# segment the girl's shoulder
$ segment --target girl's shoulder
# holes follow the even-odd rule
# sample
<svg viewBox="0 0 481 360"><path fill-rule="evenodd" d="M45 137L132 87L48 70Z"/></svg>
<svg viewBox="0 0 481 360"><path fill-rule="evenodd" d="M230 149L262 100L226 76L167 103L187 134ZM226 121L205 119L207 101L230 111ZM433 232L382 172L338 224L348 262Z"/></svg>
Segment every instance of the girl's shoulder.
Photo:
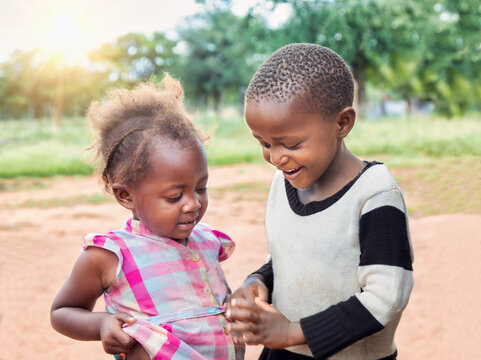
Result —
<svg viewBox="0 0 481 360"><path fill-rule="evenodd" d="M234 241L228 235L221 231L213 229L208 225L204 223L198 223L193 230L190 238L199 243L204 247L208 249L211 248L215 248L219 250L219 260L222 261L228 258L232 253L234 251L235 245Z"/></svg>

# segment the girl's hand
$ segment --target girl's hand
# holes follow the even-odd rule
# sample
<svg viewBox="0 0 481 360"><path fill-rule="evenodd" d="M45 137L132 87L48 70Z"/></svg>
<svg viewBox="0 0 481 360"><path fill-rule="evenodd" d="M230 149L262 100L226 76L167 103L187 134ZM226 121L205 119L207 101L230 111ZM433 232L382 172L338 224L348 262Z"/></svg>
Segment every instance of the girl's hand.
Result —
<svg viewBox="0 0 481 360"><path fill-rule="evenodd" d="M233 322L228 324L231 331L235 333L242 333L244 342L249 345L255 345L262 344L270 348L276 349L305 343L305 339L299 323L290 322L287 318L268 303L256 297L253 302L248 301L241 299L234 299L231 303L230 318Z"/></svg>
<svg viewBox="0 0 481 360"><path fill-rule="evenodd" d="M105 352L109 354L113 354L128 353L131 348L135 345L136 341L122 330L122 326L124 323L131 324L135 323L137 319L126 313L118 313L114 314L106 314L100 325L100 337Z"/></svg>

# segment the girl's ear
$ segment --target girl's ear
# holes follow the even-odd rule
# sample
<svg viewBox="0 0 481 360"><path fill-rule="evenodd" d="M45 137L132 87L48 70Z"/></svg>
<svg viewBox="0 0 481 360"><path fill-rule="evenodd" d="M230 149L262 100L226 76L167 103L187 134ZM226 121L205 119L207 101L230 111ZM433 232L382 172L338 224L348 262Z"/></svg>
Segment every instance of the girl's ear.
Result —
<svg viewBox="0 0 481 360"><path fill-rule="evenodd" d="M118 203L125 208L129 210L133 211L134 208L132 195L132 189L127 185L116 183L112 185L112 190L115 197Z"/></svg>
<svg viewBox="0 0 481 360"><path fill-rule="evenodd" d="M355 110L351 107L346 107L338 113L336 118L338 137L341 139L345 138L349 133L353 127L355 123L356 114Z"/></svg>

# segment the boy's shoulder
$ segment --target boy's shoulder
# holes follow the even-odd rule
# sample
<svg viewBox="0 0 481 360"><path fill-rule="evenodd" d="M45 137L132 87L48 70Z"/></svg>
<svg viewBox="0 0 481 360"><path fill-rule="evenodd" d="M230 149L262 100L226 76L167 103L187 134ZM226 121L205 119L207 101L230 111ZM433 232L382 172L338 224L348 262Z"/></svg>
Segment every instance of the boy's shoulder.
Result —
<svg viewBox="0 0 481 360"><path fill-rule="evenodd" d="M385 164L375 161L371 161L373 162L368 162L365 169L359 177L356 182L359 187L363 189L369 189L374 192L383 192L395 190L400 189L395 179Z"/></svg>

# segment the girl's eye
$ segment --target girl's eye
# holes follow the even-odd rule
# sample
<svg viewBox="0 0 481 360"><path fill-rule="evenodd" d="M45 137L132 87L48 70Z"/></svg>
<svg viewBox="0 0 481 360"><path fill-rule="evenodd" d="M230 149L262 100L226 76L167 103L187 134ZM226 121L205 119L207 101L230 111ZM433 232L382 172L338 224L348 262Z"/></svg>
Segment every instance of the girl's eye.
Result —
<svg viewBox="0 0 481 360"><path fill-rule="evenodd" d="M202 194L206 192L207 191L207 187L202 187L204 188L200 188L196 190L199 194Z"/></svg>
<svg viewBox="0 0 481 360"><path fill-rule="evenodd" d="M167 200L170 202L175 202L180 200L182 196L182 193L181 193L177 196L171 197L167 197Z"/></svg>
<svg viewBox="0 0 481 360"><path fill-rule="evenodd" d="M271 147L271 145L267 143L260 143L262 147L267 149Z"/></svg>

